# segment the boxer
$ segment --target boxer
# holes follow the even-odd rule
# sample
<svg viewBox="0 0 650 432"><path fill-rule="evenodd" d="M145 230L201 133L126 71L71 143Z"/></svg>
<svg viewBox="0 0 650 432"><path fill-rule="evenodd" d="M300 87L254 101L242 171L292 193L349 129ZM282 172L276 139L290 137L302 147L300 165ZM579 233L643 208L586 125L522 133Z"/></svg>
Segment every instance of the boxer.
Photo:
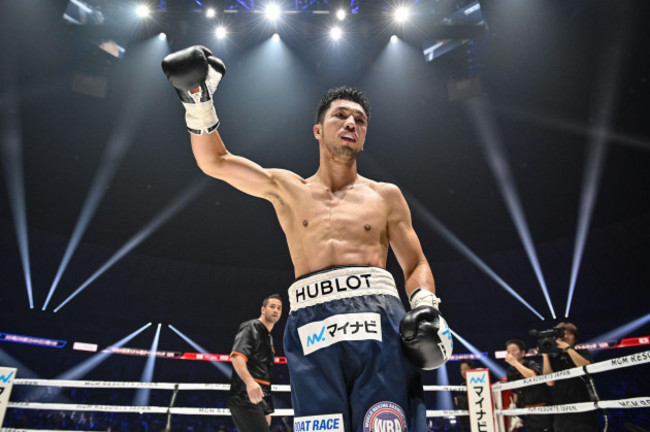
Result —
<svg viewBox="0 0 650 432"><path fill-rule="evenodd" d="M291 381L295 431L329 430L336 431L404 430L423 432L427 431L422 386L418 368L433 369L445 364L452 352L451 332L439 311L433 276L412 223L409 208L398 186L369 179L358 174L356 158L364 146L371 108L364 93L357 89L342 87L329 90L320 102L312 132L319 149L320 163L315 175L304 178L288 170L264 168L252 161L228 152L218 131L219 121L213 103L213 95L226 70L224 63L203 46L193 46L168 55L163 61L163 70L179 95L186 111L185 117L194 156L200 169L208 175L226 182L244 193L270 201L286 236L296 279L289 291L291 306L284 338ZM385 269L390 246L402 269L411 309L407 314L402 305L392 276Z"/></svg>

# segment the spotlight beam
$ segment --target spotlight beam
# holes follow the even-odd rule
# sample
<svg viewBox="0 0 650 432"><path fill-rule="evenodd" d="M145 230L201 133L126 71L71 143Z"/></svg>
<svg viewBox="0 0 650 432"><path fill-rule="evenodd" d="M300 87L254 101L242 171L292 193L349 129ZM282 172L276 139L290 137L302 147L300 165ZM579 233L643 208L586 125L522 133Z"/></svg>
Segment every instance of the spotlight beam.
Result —
<svg viewBox="0 0 650 432"><path fill-rule="evenodd" d="M509 117L535 124L580 135L586 135L593 139L600 134L604 135L604 138L611 143L615 143L642 150L650 151L650 141L637 137L610 131L604 131L599 128L595 128L555 118L547 117L537 114L524 112L503 107L495 107L496 111Z"/></svg>
<svg viewBox="0 0 650 432"><path fill-rule="evenodd" d="M412 208L421 220L425 222L430 228L436 232L460 253L468 259L500 286L543 321L544 317L525 300L486 264L434 216L414 197L405 191L404 194Z"/></svg>
<svg viewBox="0 0 650 432"><path fill-rule="evenodd" d="M54 309L54 312L58 312L62 307L79 294L88 286L117 262L139 245L165 223L188 205L190 201L205 189L209 183L209 180L203 176L201 176L178 194L167 207L155 216L153 220L146 225L120 248L116 253L76 290Z"/></svg>
<svg viewBox="0 0 650 432"><path fill-rule="evenodd" d="M41 377L37 373L30 369L25 365L2 349L0 349L0 363L4 366L17 368L17 376L20 375L20 378L34 378L36 379Z"/></svg>
<svg viewBox="0 0 650 432"><path fill-rule="evenodd" d="M180 331L181 330L176 329L173 325L169 324L168 327L178 335L191 346L196 350L204 354L209 354L209 351L202 347ZM214 361L209 362L214 366L227 377L231 378L232 374L232 370L227 367L220 362Z"/></svg>
<svg viewBox="0 0 650 432"><path fill-rule="evenodd" d="M594 142L590 143L587 149L587 159L583 179L577 227L569 287L565 312L565 317L568 317L574 293L580 267L595 205L606 152L606 145L605 140L601 138Z"/></svg>
<svg viewBox="0 0 650 432"><path fill-rule="evenodd" d="M525 216L509 163L506 156L506 152L496 127L496 121L493 117L491 111L483 99L474 98L465 105L475 129L477 137L482 146L487 160L510 214L526 252L552 316L554 320L556 316L548 290Z"/></svg>
<svg viewBox="0 0 650 432"><path fill-rule="evenodd" d="M241 4L243 6L248 10L250 11L251 10L251 6L250 6L245 2L242 0L237 0L237 2Z"/></svg>
<svg viewBox="0 0 650 432"><path fill-rule="evenodd" d="M410 206L412 211L431 229L438 234L460 253L468 259L495 282L542 320L545 318L538 312L501 278L486 264L463 243L430 212L423 204L407 191L403 191L404 195ZM378 173L380 177L396 183L393 179L393 176L380 165L370 154L366 154L366 159L372 169Z"/></svg>
<svg viewBox="0 0 650 432"><path fill-rule="evenodd" d="M42 311L46 309L59 283L61 278L80 242L87 228L111 182L124 156L131 146L135 136L142 123L141 120L145 113L145 106L139 101L146 100L144 93L149 87L144 83L145 77L141 75L135 80L133 89L127 93L130 95L120 110L120 116L112 134L109 139L72 234L63 257L51 286L46 300L42 307Z"/></svg>
<svg viewBox="0 0 650 432"><path fill-rule="evenodd" d="M87 197L59 267L57 273L51 286L46 300L41 310L46 310L49 303L72 256L76 250L100 202L104 195L125 152L128 148L131 142L132 134L125 134L123 130L118 127L119 133L115 134L110 140L101 164L94 179ZM131 135L128 139L125 135Z"/></svg>
<svg viewBox="0 0 650 432"><path fill-rule="evenodd" d="M30 309L34 309L28 239L27 219L22 150L22 139L19 102L20 98L17 75L16 55L14 45L9 43L2 45L7 57L3 59L4 77L2 82L4 97L4 103L0 104L2 108L2 158L8 192L10 206L14 224L27 292L28 301Z"/></svg>
<svg viewBox="0 0 650 432"><path fill-rule="evenodd" d="M452 396L451 392L442 392L438 391L440 392L436 392L436 408L444 410L453 410L454 408L452 400ZM448 377L447 362L440 367L436 371L436 382L438 385L447 386L449 385L449 379Z"/></svg>
<svg viewBox="0 0 650 432"><path fill-rule="evenodd" d="M147 323L147 324L121 339L100 352L94 355L87 360L75 366L55 378L65 380L74 380L79 379L98 366L110 356L112 355L112 349L119 348L123 346L151 325L151 323Z"/></svg>
<svg viewBox="0 0 650 432"><path fill-rule="evenodd" d="M112 355L112 349L121 347L147 328L152 324L148 323L105 349L59 375L54 379L67 380L77 380L96 368L110 356ZM48 391L52 398L59 394L63 388L41 387L29 392L27 400L37 400Z"/></svg>
<svg viewBox="0 0 650 432"><path fill-rule="evenodd" d="M148 357L140 379L141 382L152 382L156 357L156 353L158 348L161 325L160 322L157 327L155 335L150 348L150 352ZM151 389L139 388L136 393L133 404L135 406L148 406L149 404Z"/></svg>
<svg viewBox="0 0 650 432"><path fill-rule="evenodd" d="M617 340L640 328L650 322L650 313L649 313L630 322L612 330L606 333L600 335L586 342L587 343L593 343L603 341L613 340Z"/></svg>
<svg viewBox="0 0 650 432"><path fill-rule="evenodd" d="M506 370L498 364L487 357L483 356L481 351L466 340L454 331L452 329L451 331L455 339L458 339L471 353L479 355L478 360L485 365L490 369L499 377L506 377Z"/></svg>
<svg viewBox="0 0 650 432"><path fill-rule="evenodd" d="M592 110L597 132L591 136L588 145L582 187L570 281L565 312L565 317L568 317L576 285L579 270L596 201L605 159L607 152L607 133L611 125L612 111L616 105L619 71L622 55L625 35L620 32L625 31L626 26L621 26L619 33L610 38L603 52L601 74L596 91L596 100ZM620 24L623 15L618 16Z"/></svg>

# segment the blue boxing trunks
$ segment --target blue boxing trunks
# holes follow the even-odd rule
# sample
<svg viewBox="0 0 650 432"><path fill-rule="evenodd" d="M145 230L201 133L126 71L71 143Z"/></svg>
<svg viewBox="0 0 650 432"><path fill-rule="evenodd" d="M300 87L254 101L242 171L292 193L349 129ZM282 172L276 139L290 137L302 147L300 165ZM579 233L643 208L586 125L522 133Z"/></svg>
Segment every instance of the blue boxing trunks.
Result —
<svg viewBox="0 0 650 432"><path fill-rule="evenodd" d="M399 332L399 323L405 312L392 276L388 271L375 267L355 267L330 268L298 278L289 289L290 311L284 335L284 347L290 374L294 420L294 432L329 431L361 432L380 431L403 432L427 432L426 416L420 372L403 354Z"/></svg>

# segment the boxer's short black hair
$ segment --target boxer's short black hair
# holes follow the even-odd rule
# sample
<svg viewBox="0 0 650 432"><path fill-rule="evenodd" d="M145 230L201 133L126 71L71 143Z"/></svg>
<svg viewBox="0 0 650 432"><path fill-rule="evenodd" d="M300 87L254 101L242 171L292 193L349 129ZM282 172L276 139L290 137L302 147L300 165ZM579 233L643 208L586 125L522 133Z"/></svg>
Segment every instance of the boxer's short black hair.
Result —
<svg viewBox="0 0 650 432"><path fill-rule="evenodd" d="M340 87L334 88L328 90L321 100L318 106L316 118L316 123L321 124L325 113L330 107L333 101L338 100L348 100L359 104L362 108L369 119L370 117L370 105L365 92L359 89L344 86Z"/></svg>

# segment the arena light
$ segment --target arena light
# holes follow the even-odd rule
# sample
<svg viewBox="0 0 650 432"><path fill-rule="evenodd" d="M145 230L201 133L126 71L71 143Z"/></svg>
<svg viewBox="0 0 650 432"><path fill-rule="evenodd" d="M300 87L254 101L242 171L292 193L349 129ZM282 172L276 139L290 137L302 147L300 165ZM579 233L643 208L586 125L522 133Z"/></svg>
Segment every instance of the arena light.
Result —
<svg viewBox="0 0 650 432"><path fill-rule="evenodd" d="M408 201L413 212L417 214L429 227L435 231L449 243L454 248L478 267L482 271L507 292L542 320L545 318L538 312L488 266L473 252L463 243L416 199L406 191L403 192Z"/></svg>
<svg viewBox="0 0 650 432"><path fill-rule="evenodd" d="M78 288L60 304L53 311L57 312L71 300L79 294L100 276L131 251L145 240L161 226L183 209L201 192L208 186L209 180L202 175L199 179L193 182L179 193L172 201L172 202L159 213L124 245L89 278Z"/></svg>
<svg viewBox="0 0 650 432"><path fill-rule="evenodd" d="M271 38L273 42L278 42L280 39L280 37L278 33L274 33Z"/></svg>
<svg viewBox="0 0 650 432"><path fill-rule="evenodd" d="M147 360L140 379L140 382L152 382L156 357L156 353L158 348L161 324L159 323L153 340ZM133 401L133 405L138 406L149 406L150 394L151 390L147 388L139 388L137 391Z"/></svg>
<svg viewBox="0 0 650 432"><path fill-rule="evenodd" d="M161 32L160 34L159 32L158 39L161 40L165 40L167 39L167 35L163 32Z"/></svg>
<svg viewBox="0 0 650 432"><path fill-rule="evenodd" d="M336 11L336 17L339 21L343 21L346 17L347 15L345 10L341 8Z"/></svg>
<svg viewBox="0 0 650 432"><path fill-rule="evenodd" d="M396 35L392 35L390 39L390 42L393 43L397 43L399 39Z"/></svg>
<svg viewBox="0 0 650 432"><path fill-rule="evenodd" d="M215 35L217 38L218 39L223 39L227 37L228 32L225 26L221 25L215 29Z"/></svg>
<svg viewBox="0 0 650 432"><path fill-rule="evenodd" d="M209 18L214 18L216 15L216 10L213 8L208 8L206 11L206 17Z"/></svg>
<svg viewBox="0 0 650 432"><path fill-rule="evenodd" d="M394 20L398 23L404 23L408 20L410 15L410 11L408 7L404 6L399 6L394 10L393 15Z"/></svg>
<svg viewBox="0 0 650 432"><path fill-rule="evenodd" d="M22 142L20 111L20 99L18 79L18 68L16 63L15 44L3 43L7 57L3 60L4 78L2 83L5 91L4 98L4 103L0 104L2 112L1 139L2 160L8 193L9 203L14 223L14 227L26 286L29 308L33 309L33 296L29 250L27 218L23 167Z"/></svg>
<svg viewBox="0 0 650 432"><path fill-rule="evenodd" d="M343 33L340 27L336 26L335 26L330 29L330 35L331 39L336 40L340 40L343 34Z"/></svg>
<svg viewBox="0 0 650 432"><path fill-rule="evenodd" d="M280 6L274 3L270 3L265 9L265 16L271 21L277 21L279 18L281 14L281 10Z"/></svg>
<svg viewBox="0 0 650 432"><path fill-rule="evenodd" d="M148 6L144 4L140 4L136 6L135 11L137 16L141 18L145 18L149 16L150 15L150 11Z"/></svg>
<svg viewBox="0 0 650 432"><path fill-rule="evenodd" d="M486 356L482 355L481 351L466 340L454 331L452 329L451 332L455 338L459 341L471 352L479 355L477 360L482 363L486 366L494 373L500 378L506 376L506 372L504 368Z"/></svg>
<svg viewBox="0 0 650 432"><path fill-rule="evenodd" d="M517 190L514 179L502 140L496 126L497 122L485 100L481 98L474 98L467 101L465 106L490 168L523 245L552 316L554 320L556 316L542 271L529 228Z"/></svg>
<svg viewBox="0 0 650 432"><path fill-rule="evenodd" d="M173 326L174 325L169 324L168 327L173 331L191 346L197 351L203 354L210 354L207 350L192 340L187 336ZM230 378L232 375L232 369L227 367L220 362L214 361L209 362L214 366L227 377Z"/></svg>

